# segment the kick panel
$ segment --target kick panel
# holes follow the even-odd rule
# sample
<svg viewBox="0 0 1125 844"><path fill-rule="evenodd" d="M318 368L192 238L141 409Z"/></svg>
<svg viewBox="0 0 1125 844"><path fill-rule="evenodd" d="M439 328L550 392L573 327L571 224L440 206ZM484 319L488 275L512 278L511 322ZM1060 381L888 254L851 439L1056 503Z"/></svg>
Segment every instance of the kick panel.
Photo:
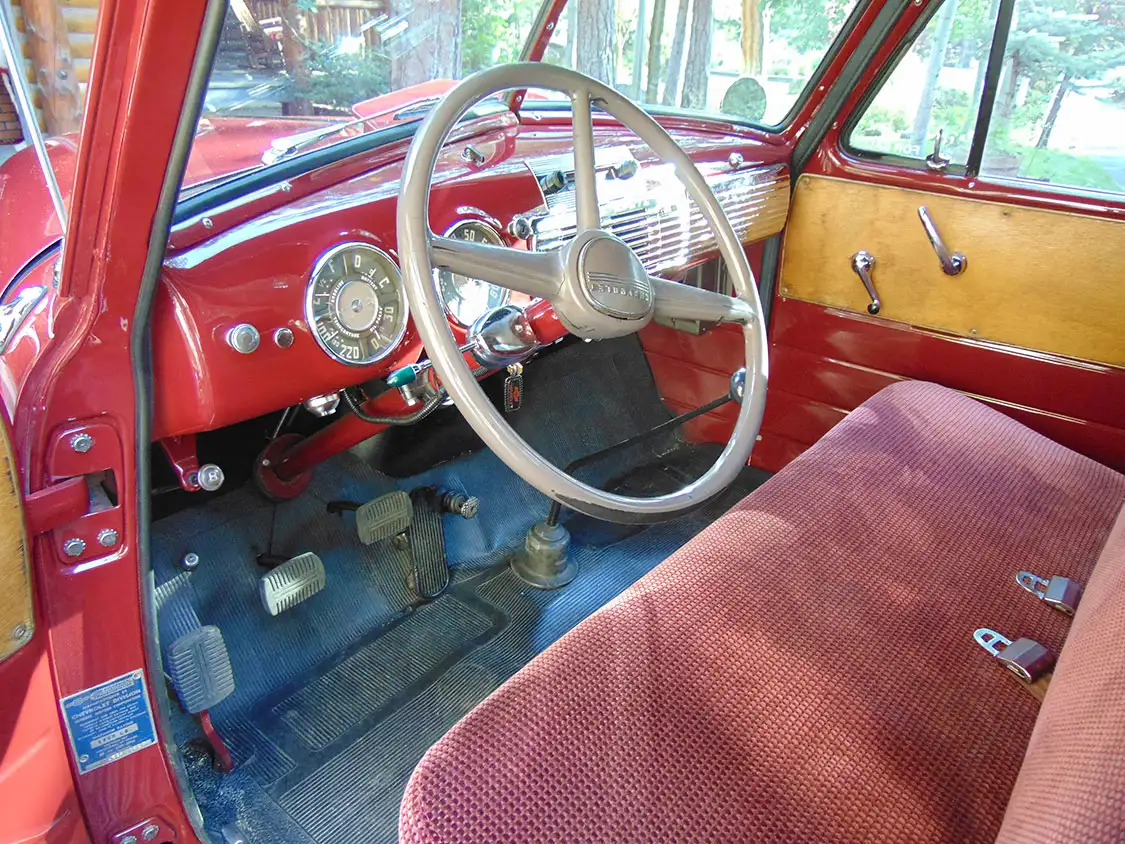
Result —
<svg viewBox="0 0 1125 844"><path fill-rule="evenodd" d="M1125 263L1125 222L817 176L803 176L797 181L783 252L779 294L801 300L958 335L1119 366L1125 365L1125 290L1120 282L1120 269ZM966 261L962 271L942 262L923 225L920 209L925 208L949 253L962 253ZM869 272L875 295L870 294L853 266L854 256L864 251L875 259Z"/></svg>

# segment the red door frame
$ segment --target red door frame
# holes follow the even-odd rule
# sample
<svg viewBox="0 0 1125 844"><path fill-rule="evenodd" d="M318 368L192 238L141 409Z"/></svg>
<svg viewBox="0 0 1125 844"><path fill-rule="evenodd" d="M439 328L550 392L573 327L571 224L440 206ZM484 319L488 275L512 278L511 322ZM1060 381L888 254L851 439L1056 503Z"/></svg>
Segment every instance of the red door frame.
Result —
<svg viewBox="0 0 1125 844"><path fill-rule="evenodd" d="M203 0L183 0L173 3L138 0L102 0L56 309L54 337L43 349L15 408L16 450L26 493L44 490L59 476L50 464L68 451L51 453L61 434L84 424L98 424L104 447L121 443L115 458L122 524L120 543L104 555L73 564L56 547L67 526L33 539L38 623L36 637L47 645L56 700L148 665L138 545L136 431L130 336L154 216L197 43L206 4ZM116 842L125 829L153 818L160 819L158 841L196 841L182 803L178 781L160 743L81 777L70 764L91 841ZM150 694L163 686L163 678L148 676Z"/></svg>

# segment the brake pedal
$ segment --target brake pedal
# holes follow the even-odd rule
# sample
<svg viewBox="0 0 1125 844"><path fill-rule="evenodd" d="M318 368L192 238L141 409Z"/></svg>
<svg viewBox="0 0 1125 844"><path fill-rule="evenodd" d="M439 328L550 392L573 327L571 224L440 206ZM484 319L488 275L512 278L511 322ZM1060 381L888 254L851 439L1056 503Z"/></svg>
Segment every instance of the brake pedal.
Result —
<svg viewBox="0 0 1125 844"><path fill-rule="evenodd" d="M402 491L395 491L379 497L360 506L356 511L356 521L357 533L361 542L366 545L370 545L381 540L390 538L402 533L410 527L413 517L413 507L409 495Z"/></svg>
<svg viewBox="0 0 1125 844"><path fill-rule="evenodd" d="M292 558L266 573L259 579L259 592L264 607L271 616L276 616L307 600L324 588L326 581L326 575L323 563L317 555L310 551Z"/></svg>
<svg viewBox="0 0 1125 844"><path fill-rule="evenodd" d="M227 773L234 768L230 752L212 724L209 710L234 692L235 683L228 651L220 629L215 626L209 625L194 629L176 639L170 646L167 670L172 686L184 709L191 714L199 715L205 736L214 753L216 769Z"/></svg>

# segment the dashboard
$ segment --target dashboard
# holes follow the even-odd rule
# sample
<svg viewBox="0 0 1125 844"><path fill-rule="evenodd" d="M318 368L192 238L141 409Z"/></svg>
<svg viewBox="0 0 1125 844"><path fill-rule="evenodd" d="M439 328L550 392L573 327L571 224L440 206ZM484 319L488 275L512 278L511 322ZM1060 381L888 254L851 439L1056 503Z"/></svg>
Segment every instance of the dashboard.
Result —
<svg viewBox="0 0 1125 844"><path fill-rule="evenodd" d="M292 179L185 222L174 229L153 313L154 436L160 438L211 430L386 376L425 355L409 314L396 255L395 215L403 146ZM557 249L575 234L573 163L568 125L518 124L509 118L447 146L436 169L430 201L430 229L447 236L521 249ZM613 124L596 127L598 192L604 227L629 243L648 270L674 276L716 253L712 236L668 166L651 159L637 140ZM784 151L744 137L720 133L680 132L676 139L694 156L745 244L773 235L783 227L790 193ZM433 292L444 304L452 333L463 343L473 322L497 306L531 306L528 297L465 275L436 271ZM549 318L541 302L536 314Z"/></svg>

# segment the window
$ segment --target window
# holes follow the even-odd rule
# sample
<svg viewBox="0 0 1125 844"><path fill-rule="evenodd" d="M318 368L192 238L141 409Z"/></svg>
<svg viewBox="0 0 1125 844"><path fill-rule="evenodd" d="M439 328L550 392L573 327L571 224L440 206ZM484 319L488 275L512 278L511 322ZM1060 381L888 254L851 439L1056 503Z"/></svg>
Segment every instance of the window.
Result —
<svg viewBox="0 0 1125 844"><path fill-rule="evenodd" d="M984 143L976 158L982 176L1026 180L1070 188L1125 192L1125 0L1016 0ZM966 166L970 161L995 24L1000 6L999 0L946 0L896 67L850 132L849 146L860 153L888 154L920 159L930 153L939 130L943 137L942 152L954 166Z"/></svg>
<svg viewBox="0 0 1125 844"><path fill-rule="evenodd" d="M862 116L851 135L850 145L857 150L923 159L932 152L938 132L942 133L942 154L954 165L965 165L971 146L999 4L983 0L946 0L896 67Z"/></svg>
<svg viewBox="0 0 1125 844"><path fill-rule="evenodd" d="M1120 192L1125 191L1125 0L1095 0L1086 3L1073 0L1019 0L1016 8L983 159L982 173L990 176L1033 180L1057 185Z"/></svg>
<svg viewBox="0 0 1125 844"><path fill-rule="evenodd" d="M479 69L518 60L543 0L403 0L395 3L317 0L242 0L229 4L186 174L185 187L198 186L369 132L408 124L422 119L432 105L462 78Z"/></svg>
<svg viewBox="0 0 1125 844"><path fill-rule="evenodd" d="M779 125L793 109L856 5L856 0L570 0L550 43L546 61L576 69L609 84L641 103L689 110L768 125Z"/></svg>

